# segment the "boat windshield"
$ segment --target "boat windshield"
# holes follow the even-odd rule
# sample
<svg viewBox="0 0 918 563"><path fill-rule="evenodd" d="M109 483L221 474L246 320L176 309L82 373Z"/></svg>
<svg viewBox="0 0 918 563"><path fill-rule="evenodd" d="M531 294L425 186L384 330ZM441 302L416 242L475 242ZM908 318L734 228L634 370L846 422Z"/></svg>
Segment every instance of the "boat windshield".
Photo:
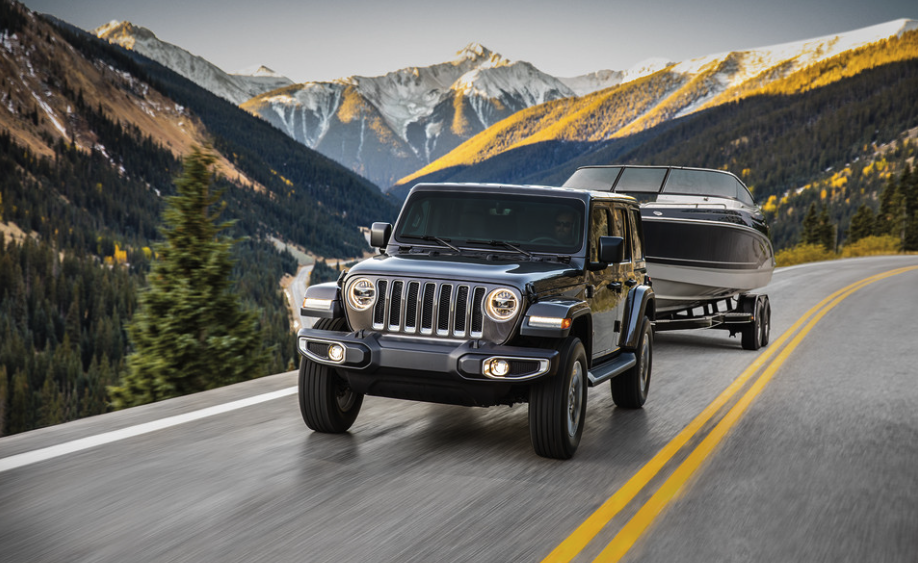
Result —
<svg viewBox="0 0 918 563"><path fill-rule="evenodd" d="M580 168L565 182L564 186L581 189L609 191L631 195L643 203L655 201L659 194L719 197L733 199L751 206L755 205L753 197L747 188L732 174L714 170L685 168L629 166L600 166Z"/></svg>
<svg viewBox="0 0 918 563"><path fill-rule="evenodd" d="M698 170L672 169L663 189L663 193L682 195L700 195L735 199L750 205L754 205L754 201L746 188L732 175L714 171Z"/></svg>
<svg viewBox="0 0 918 563"><path fill-rule="evenodd" d="M440 239L454 246L505 250L511 252L520 250L561 254L574 254L582 247L584 226L584 203L578 199L559 197L538 197L496 193L456 192L444 193L420 191L412 194L406 203L395 230L395 240L402 244L415 246L420 241Z"/></svg>

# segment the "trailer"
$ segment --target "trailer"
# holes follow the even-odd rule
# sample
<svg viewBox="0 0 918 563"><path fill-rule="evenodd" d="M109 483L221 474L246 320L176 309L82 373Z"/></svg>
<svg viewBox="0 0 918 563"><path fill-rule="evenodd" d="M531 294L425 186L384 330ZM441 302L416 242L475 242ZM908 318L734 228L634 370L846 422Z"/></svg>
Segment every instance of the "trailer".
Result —
<svg viewBox="0 0 918 563"><path fill-rule="evenodd" d="M729 331L731 337L740 334L742 347L747 350L757 350L770 342L771 308L767 294L745 293L722 299L713 300L682 310L658 313L653 323L655 332L698 329L713 329Z"/></svg>

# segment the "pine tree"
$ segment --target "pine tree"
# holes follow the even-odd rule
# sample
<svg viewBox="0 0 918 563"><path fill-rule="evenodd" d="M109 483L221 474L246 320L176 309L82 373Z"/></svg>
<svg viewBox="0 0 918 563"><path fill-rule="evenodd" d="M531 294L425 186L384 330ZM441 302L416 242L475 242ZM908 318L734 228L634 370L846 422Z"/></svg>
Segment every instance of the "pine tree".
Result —
<svg viewBox="0 0 918 563"><path fill-rule="evenodd" d="M204 390L264 375L269 355L261 346L261 334L254 312L242 310L238 296L231 291L230 276L233 264L229 254L236 241L219 234L233 223L216 221L227 204L221 201L222 192L212 190L212 167L217 158L211 151L195 147L184 162L184 172L175 182L177 194L168 198L162 231L166 242L159 244L146 287L139 297L139 307L127 329L134 350L127 359L128 369L121 386L110 389L115 408L123 408Z"/></svg>
<svg viewBox="0 0 918 563"><path fill-rule="evenodd" d="M874 234L876 219L872 210L866 204L862 204L852 218L849 229L847 243L851 244Z"/></svg>
<svg viewBox="0 0 918 563"><path fill-rule="evenodd" d="M895 178L891 175L888 179L887 183L880 197L880 207L876 219L875 234L880 235L889 235L894 234L894 200L897 189Z"/></svg>
<svg viewBox="0 0 918 563"><path fill-rule="evenodd" d="M815 202L811 204L803 221L802 225L801 244L820 244L819 222L819 218L817 214Z"/></svg>
<svg viewBox="0 0 918 563"><path fill-rule="evenodd" d="M899 187L905 210L903 246L904 250L911 251L918 250L918 170L913 171L907 163L905 169L900 179Z"/></svg>
<svg viewBox="0 0 918 563"><path fill-rule="evenodd" d="M7 425L6 421L8 408L7 403L9 392L9 383L7 374L7 370L5 365L0 364L0 438L6 434Z"/></svg>
<svg viewBox="0 0 918 563"><path fill-rule="evenodd" d="M817 229L818 235L818 243L822 245L826 250L834 252L836 250L835 246L836 238L836 228L829 217L827 205L823 207L819 217L819 221Z"/></svg>
<svg viewBox="0 0 918 563"><path fill-rule="evenodd" d="M33 410L32 406L31 391L26 373L22 371L16 371L12 377L10 389L10 412L8 418L9 428L7 433L12 434L24 431L33 428L32 417Z"/></svg>

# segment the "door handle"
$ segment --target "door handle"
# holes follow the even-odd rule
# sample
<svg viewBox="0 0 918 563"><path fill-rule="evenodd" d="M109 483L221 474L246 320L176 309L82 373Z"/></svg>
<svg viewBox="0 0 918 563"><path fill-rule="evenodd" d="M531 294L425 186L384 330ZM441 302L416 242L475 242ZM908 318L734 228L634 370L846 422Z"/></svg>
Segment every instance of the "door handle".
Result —
<svg viewBox="0 0 918 563"><path fill-rule="evenodd" d="M630 279L629 279L625 282L628 287L633 287L637 285L638 283L638 281L636 279L632 278Z"/></svg>
<svg viewBox="0 0 918 563"><path fill-rule="evenodd" d="M622 288L622 283L620 282L610 282L607 286L607 288L614 290L621 290Z"/></svg>

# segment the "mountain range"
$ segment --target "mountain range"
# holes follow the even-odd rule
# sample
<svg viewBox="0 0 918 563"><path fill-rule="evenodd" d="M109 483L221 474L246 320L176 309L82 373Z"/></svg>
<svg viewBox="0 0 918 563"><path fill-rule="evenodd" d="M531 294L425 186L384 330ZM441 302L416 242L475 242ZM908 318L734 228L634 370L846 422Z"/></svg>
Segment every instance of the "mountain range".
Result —
<svg viewBox="0 0 918 563"><path fill-rule="evenodd" d="M189 79L209 91L237 105L259 94L294 84L290 79L278 74L264 66L231 74L224 71L206 60L179 47L160 40L148 29L125 22L114 20L95 29L93 33L100 38L145 56Z"/></svg>
<svg viewBox="0 0 918 563"><path fill-rule="evenodd" d="M93 31L98 36L143 53L274 125L291 137L370 179L385 189L393 185L408 184L448 168L467 168L514 148L547 141L598 143L626 137L689 115L765 91L771 85L820 62L917 28L918 21L903 19L848 32L760 48L720 53L677 63L655 57L624 71L600 70L587 75L565 78L548 75L527 62L513 62L475 42L460 50L454 60L430 66L406 68L376 77L353 76L329 82L289 83L277 89L263 91L240 102L253 88L227 88L226 83L239 84L241 75L229 75L184 50L156 39L151 31L123 22L112 22Z"/></svg>
<svg viewBox="0 0 918 563"><path fill-rule="evenodd" d="M230 75L183 49L158 40L152 32L126 22L110 22L92 32L108 41L153 58L211 92L236 88L223 96L302 145L312 148L376 182L399 200L416 181L525 181L558 184L579 164L626 160L642 163L668 153L648 153L649 147L661 146L674 127L703 136L714 129L713 116L728 116L737 112L715 112L718 108L769 104L769 96L789 96L827 87L881 65L913 60L916 56L908 41L894 41L917 32L918 22L907 18L831 36L719 54L676 63L662 59L650 59L626 71L602 70L585 76L558 78L547 75L526 62L513 62L473 42L457 53L455 60L426 67L406 68L376 77L356 76L328 82L293 83L263 67ZM773 122L766 132L756 132L756 143L737 132L749 125L718 117L717 127L731 132L729 141L717 137L687 157L684 150L677 164L734 168L738 159L722 160L713 155L740 154L746 151L757 156L761 147L793 138L801 128L831 127L835 116L820 122L817 115L802 123L783 123L780 133ZM856 150L820 147L818 157L803 165L795 162L776 163L770 170L749 162L737 171L762 198L786 194L813 181L816 166L843 168ZM898 101L903 122L886 140L917 125L908 121L914 96ZM830 104L861 112L875 94ZM234 168L233 159L220 159L222 167L245 183L251 175ZM177 144L176 153L189 142L163 136L168 147ZM198 115L185 111L187 119L174 118L187 128ZM868 135L863 131L846 130L840 137ZM156 133L164 129L163 124L139 126ZM209 127L197 124L199 138ZM262 90L239 104L237 100ZM154 111L139 112L163 117Z"/></svg>
<svg viewBox="0 0 918 563"><path fill-rule="evenodd" d="M846 33L750 50L721 53L670 65L649 75L580 97L553 101L525 110L467 141L455 150L418 171L401 179L397 184L409 184L444 169L469 167L516 148L548 141L597 143L626 138L664 123L768 91L770 87L819 63L918 28L918 21L902 19Z"/></svg>
<svg viewBox="0 0 918 563"><path fill-rule="evenodd" d="M384 188L444 155L469 138L521 110L550 101L583 95L634 80L658 71L671 63L661 59L649 59L626 71L601 70L587 75L566 78L549 76L528 62L509 60L474 42L457 52L454 60L426 67L410 67L376 77L352 76L329 82L307 82L298 85L272 73L278 85L254 83L250 73L229 74L190 52L158 39L151 30L125 22L113 21L92 31L96 36L151 58L219 96L268 121L298 141L351 168ZM253 86L264 88L256 94Z"/></svg>
<svg viewBox="0 0 918 563"><path fill-rule="evenodd" d="M171 174L193 145L212 147L218 158L216 166L219 175L240 189L231 191L232 213L243 233L258 238L273 237L326 256L360 257L367 246L359 228L393 212L392 206L373 184L344 167L287 137L280 131L140 53L140 41L135 41L133 50L124 50L60 21L56 27L13 2L0 0L14 25L0 23L0 71L4 86L0 98L0 129L37 158L57 158L64 149L105 161L126 180L134 178L148 185L152 201L173 191ZM219 82L224 85L246 86L254 92L272 86L278 77L259 69L247 78ZM156 237L154 229L140 235L136 226L129 230L137 245ZM99 224L96 228L118 238L125 234L117 224ZM12 196L4 193L5 221L16 220L7 204L12 205ZM138 156L124 153L139 144L146 160L131 161ZM213 70L212 66L196 59L186 67ZM48 186L47 201L56 201L54 186ZM187 52L174 51L175 60L187 60ZM109 31L127 30L130 26L110 26ZM117 193L121 186L102 186ZM152 163L174 161L151 169Z"/></svg>

